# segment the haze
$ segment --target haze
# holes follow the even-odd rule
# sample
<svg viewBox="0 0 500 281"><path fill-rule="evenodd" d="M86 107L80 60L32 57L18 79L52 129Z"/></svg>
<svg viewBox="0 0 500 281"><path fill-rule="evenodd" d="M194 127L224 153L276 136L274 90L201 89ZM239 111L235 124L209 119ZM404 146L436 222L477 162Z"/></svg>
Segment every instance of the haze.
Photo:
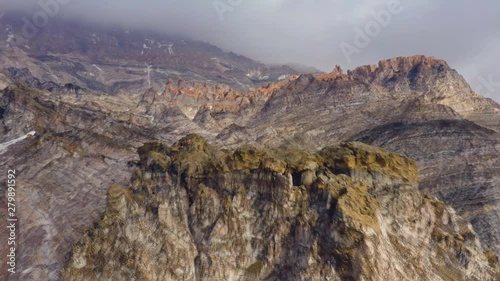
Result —
<svg viewBox="0 0 500 281"><path fill-rule="evenodd" d="M219 47L268 63L298 63L329 72L337 64L348 70L360 65L376 63L379 59L409 55L422 54L445 59L466 78L474 89L482 95L500 101L500 55L495 48L500 42L500 2L492 0L477 2L461 0L422 0L418 1L404 0L364 0L360 1L320 0L154 0L148 1L120 0L59 0L62 4L58 13L58 17L97 22L104 24L117 24L133 28L144 28L179 34L211 43ZM41 9L38 0L3 0L0 4L0 14L16 8L33 12ZM365 35L358 35L361 30ZM39 0L47 2L56 0Z"/></svg>

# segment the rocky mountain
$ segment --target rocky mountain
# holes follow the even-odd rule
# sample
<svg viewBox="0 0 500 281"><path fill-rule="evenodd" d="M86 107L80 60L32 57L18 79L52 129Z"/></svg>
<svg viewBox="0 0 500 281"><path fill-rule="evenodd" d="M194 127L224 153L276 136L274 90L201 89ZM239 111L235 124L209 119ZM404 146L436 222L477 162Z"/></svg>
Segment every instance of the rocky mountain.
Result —
<svg viewBox="0 0 500 281"><path fill-rule="evenodd" d="M403 57L379 61L378 65L362 66L346 73L338 66L330 73L301 74L289 68L267 66L197 41L127 30L103 30L93 26L82 28L55 21L30 41L19 39L19 25L7 15L0 22L0 170L17 169L19 229L18 272L7 280L221 280L497 280L500 233L500 105L473 92L464 79L444 61L424 56ZM5 208L5 195L2 191L0 205ZM168 44L159 47L145 39ZM363 144L375 145L404 156ZM8 250L1 245L1 256Z"/></svg>
<svg viewBox="0 0 500 281"><path fill-rule="evenodd" d="M148 143L139 149L140 165L128 188L113 185L107 193L108 206L101 221L75 245L69 264L63 272L63 280L482 280L495 280L495 266L482 251L479 241L471 226L442 202L417 190L418 177L415 163L407 158L359 143L329 146L315 153L288 148L268 151L249 146L238 148L234 152L218 151L199 136L190 135L170 147L161 143Z"/></svg>
<svg viewBox="0 0 500 281"><path fill-rule="evenodd" d="M249 90L249 88L262 86L270 82L277 81L299 72L285 65L273 66L263 64L231 52L227 52L209 44L177 36L154 33L140 30L130 30L118 27L101 27L97 24L84 24L79 22L54 20L41 30L33 34L26 34L25 22L21 21L23 14L6 13L0 21L0 49L3 53L0 62L4 67L27 67L38 77L44 80L65 84L69 83L76 84L96 92L112 94L119 92L141 91L155 86L162 85L170 78L174 78L192 81L222 83L237 89Z"/></svg>
<svg viewBox="0 0 500 281"><path fill-rule="evenodd" d="M443 61L420 56L383 60L376 66L364 66L344 74L338 69L327 75L303 75L271 96L261 111L244 126L224 131L217 137L220 144L230 145L242 142L242 135L251 138L250 142L273 146L289 143L304 147L320 148L325 145L346 140L356 140L390 149L401 153L418 161L422 181L421 188L448 202L473 223L485 243L498 251L498 227L500 220L498 193L500 169L499 147L500 110L498 104L474 93L460 75Z"/></svg>

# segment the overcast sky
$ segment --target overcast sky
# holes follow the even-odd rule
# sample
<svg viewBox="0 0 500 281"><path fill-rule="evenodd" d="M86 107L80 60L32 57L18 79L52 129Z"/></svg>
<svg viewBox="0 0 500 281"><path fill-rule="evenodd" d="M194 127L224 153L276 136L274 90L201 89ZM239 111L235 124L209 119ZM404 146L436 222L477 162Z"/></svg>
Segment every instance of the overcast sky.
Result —
<svg viewBox="0 0 500 281"><path fill-rule="evenodd" d="M39 2L60 1L58 16L144 27L170 32L180 33L195 39L206 41L227 50L242 54L266 63L299 63L316 67L324 71L330 71L337 63L348 70L360 65L376 63L379 59L420 54L442 58L466 77L472 87L482 94L500 101L500 71L500 53L497 48L500 44L500 0L467 1L463 0L290 0L77 0L0 0L0 13L15 6L40 10ZM377 24L375 14L383 15Z"/></svg>

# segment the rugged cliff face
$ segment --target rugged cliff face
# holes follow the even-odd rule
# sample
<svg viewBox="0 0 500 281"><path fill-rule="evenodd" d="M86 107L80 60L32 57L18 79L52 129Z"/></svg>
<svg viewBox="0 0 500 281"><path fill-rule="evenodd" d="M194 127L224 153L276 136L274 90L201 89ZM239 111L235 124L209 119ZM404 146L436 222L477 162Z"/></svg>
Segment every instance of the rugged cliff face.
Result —
<svg viewBox="0 0 500 281"><path fill-rule="evenodd" d="M306 150L316 150L327 145L353 140L375 145L403 154L417 161L420 181L419 188L436 196L450 205L463 217L472 223L484 246L499 253L500 229L499 195L500 155L499 115L498 105L473 93L463 79L443 61L419 56L381 61L378 65L363 67L345 74L339 67L330 74L291 76L269 86L244 92L220 84L173 80L160 87L141 92L129 87L130 92L107 94L96 92L81 85L57 83L39 75L37 68L24 69L26 62L19 59L20 68L7 68L0 77L0 84L7 88L0 92L0 170L15 167L19 170L19 183L23 190L18 196L24 207L18 214L22 221L20 241L25 247L19 249L19 275L12 277L16 280L59 280L60 272L73 243L100 218L106 207L106 192L110 185L127 186L132 168L130 164L138 160L136 149L151 140L160 140L170 145L189 133L197 133L210 140L218 149L235 149L242 144L273 148L291 144ZM0 58L13 60L7 51ZM7 146L22 136L26 138ZM0 255L7 250L0 246ZM33 136L26 134L32 131L37 133Z"/></svg>
<svg viewBox="0 0 500 281"><path fill-rule="evenodd" d="M339 67L328 75L303 75L277 90L268 100L260 112L242 126L226 127L217 137L218 143L225 146L236 146L242 142L258 143L267 146L277 146L287 142L298 146L319 148L330 143L353 140L375 145L403 154L417 161L422 181L420 188L444 200L472 222L484 242L499 253L500 237L499 229L500 223L500 188L500 106L492 101L475 94L464 79L444 61L426 56L414 56L382 60L376 65L363 66L344 74Z"/></svg>
<svg viewBox="0 0 500 281"><path fill-rule="evenodd" d="M127 186L137 158L136 149L152 139L171 145L189 133L201 134L219 149L235 149L243 144L269 148L292 145L307 150L318 150L323 147L348 141L358 141L398 152L416 161L419 177L419 189L436 196L454 208L461 217L471 222L484 247L500 252L500 105L474 93L464 79L443 60L422 56L402 57L383 60L375 65L362 66L346 73L338 66L331 73L296 76L296 71L285 66L268 66L200 42L169 36L122 30L103 30L95 26L83 27L53 20L39 35L28 42L22 39L20 16L5 14L0 23L0 170L17 168L22 191L17 196L23 207L18 214L20 221L19 275L8 277L12 280L57 280L73 243L100 218L106 207L106 193L110 185ZM270 157L278 160L274 171L263 170L258 167L216 170L210 183L202 182L221 205L232 180L246 190L256 190L257 176L262 187L270 185L266 177L279 178L279 194L298 194L290 186L301 186L302 171L296 171L288 158L297 154L289 153ZM334 181L347 172L349 182L364 182L370 175L357 176L345 168L311 169L300 192L300 204L309 206L303 221L313 230L339 226L338 222L325 222L307 214L313 212L323 219L325 211L312 204L315 178L324 173ZM285 207L275 199L276 213L270 218L285 231L300 229L296 205ZM259 252L259 260L266 260L261 277L286 269L284 254L277 258L262 251L262 246L252 244ZM195 238L194 255L201 257L195 270L212 275L216 269L206 269L207 256L214 257L213 250L199 250L200 238ZM195 190L199 184L177 183L177 174L169 170L162 187ZM339 277L369 267L353 262L347 272L335 263L322 261L321 269L330 265ZM382 210L389 205L378 205L377 225L385 230L384 220L400 221L399 213L385 214ZM315 232L307 232L304 245L329 244L333 238L323 237L313 244ZM280 241L288 241L284 248L296 253L294 235L279 233ZM381 194L372 192L374 183L367 183L365 195L376 201L385 202ZM386 250L390 247L362 231L363 239ZM262 213L260 207L237 207L253 214ZM154 195L135 190L129 194L141 194L151 202ZM238 196L255 205L255 194ZM160 183L142 180L136 185L145 187ZM432 273L429 263L411 261ZM287 213L285 226L277 220L278 214ZM155 215L154 203L141 209ZM229 266L228 272L243 275L235 265ZM399 206L394 203L404 218L412 216ZM413 191L418 202L427 202L424 196ZM188 217L190 222L209 223L210 219L193 219ZM261 230L276 234L280 231L267 226ZM404 186L415 186L414 179L407 178ZM400 190L397 183L387 183L391 190ZM372 256L376 260L386 261L397 258ZM316 160L318 167L326 167L325 160ZM0 191L0 205L4 206L5 195ZM0 245L0 256L6 253L6 245ZM211 212L218 213L222 207L210 207ZM152 214L148 223L159 223ZM340 203L341 195L330 195ZM196 194L189 193L187 198L199 198ZM393 230L394 235L403 235L401 230ZM321 250L320 257L331 257ZM461 268L454 273L465 276ZM129 211L135 204L122 207ZM141 169L145 171L149 165L143 163ZM416 206L411 212L422 212ZM261 240L268 236L255 234ZM415 245L405 242L408 249ZM377 233L377 239L387 239ZM399 258L393 264L401 266Z"/></svg>
<svg viewBox="0 0 500 281"><path fill-rule="evenodd" d="M472 227L442 202L418 190L418 177L415 163L408 158L359 143L328 146L314 153L289 147L265 151L246 145L233 151L215 149L200 136L190 135L171 146L159 142L149 143L139 148L140 162L128 188L113 185L107 193L107 207L101 221L74 246L71 258L63 272L63 280L352 280L494 280L498 269L495 255L483 250Z"/></svg>

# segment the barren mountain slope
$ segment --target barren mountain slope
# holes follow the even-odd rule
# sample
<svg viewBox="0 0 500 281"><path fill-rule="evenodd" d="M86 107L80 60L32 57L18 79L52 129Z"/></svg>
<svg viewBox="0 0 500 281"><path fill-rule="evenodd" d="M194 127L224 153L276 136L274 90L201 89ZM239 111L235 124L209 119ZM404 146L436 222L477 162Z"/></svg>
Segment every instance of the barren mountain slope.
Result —
<svg viewBox="0 0 500 281"><path fill-rule="evenodd" d="M32 38L27 38L23 30L23 15L6 13L0 20L0 57L1 67L28 67L34 75L44 80L51 80L61 84L72 83L96 92L111 93L141 91L153 86L161 86L170 78L174 78L202 82L223 83L237 89L249 90L249 88L262 86L270 82L278 81L298 72L287 66L270 66L230 52L226 52L212 45L202 42L174 36L136 30L128 30L121 28L105 28L98 25L77 23L70 21L53 20Z"/></svg>
<svg viewBox="0 0 500 281"><path fill-rule="evenodd" d="M500 230L500 112L498 104L474 93L460 75L443 61L420 56L382 60L378 66L362 66L344 75L339 68L328 75L304 75L277 90L268 100L261 111L245 125L227 128L217 137L218 143L231 146L243 142L257 143L267 146L278 146L284 142L307 148L318 148L325 145L350 139L362 141L399 152L418 161L423 190L430 192L456 208L459 212L473 223L486 245L499 251ZM488 116L487 120L477 116Z"/></svg>
<svg viewBox="0 0 500 281"><path fill-rule="evenodd" d="M442 256L449 263L433 265L434 259L415 262L412 250L401 258L415 266L403 274L399 267L387 268L385 263L395 258L388 254L380 259L382 264L370 264L370 260L351 262L359 271L328 267L329 254L311 252L319 267L342 278L351 273L376 268L402 278L417 276L422 267L446 280L456 276L492 276L485 266L482 251L491 248L500 253L499 179L500 171L500 116L497 104L474 93L460 75L443 61L421 56L383 60L377 65L360 67L345 74L337 67L332 73L295 76L289 68L267 66L199 42L160 36L151 43L153 35L119 30L101 33L95 26L76 31L71 25L55 25L47 27L52 35L43 33L28 42L6 40L18 37L19 26L0 21L0 64L0 170L15 168L18 172L21 229L17 280L57 280L75 242L80 240L83 233L98 223L106 208L106 193L111 185L127 186L139 160L135 150L151 140L159 140L171 145L189 133L196 133L213 142L217 149L233 149L245 144L265 147L294 146L306 151L313 151L348 140L357 140L399 152L416 160L420 179L419 188L432 194L458 210L458 217L447 207L443 207L452 219L451 225L468 228L460 216L471 221L483 245L481 250L474 235L465 239L467 257L473 261L469 271L464 272L465 265L450 258L454 254L462 254L460 230L450 229L431 219L439 208L429 206L438 201L416 191L416 182L405 185L416 198L412 203L424 205L410 211L424 211L434 226L420 231L443 230L445 242L423 232L419 238L428 241L426 254ZM406 220L412 213L386 214L384 210L411 202L406 199L388 204L383 200L399 196L375 194L363 191L359 196L384 203L377 207L377 226L388 231L374 236L362 229L363 247L358 251L366 251L366 243L380 243L390 254L406 252L386 237L396 235L406 249L418 249L398 227L416 228L422 221L390 226L387 221ZM294 234L278 233L290 254L305 253L301 247L290 247L296 238L311 242L314 237L332 242L335 237L304 236L299 227ZM257 257L253 256L235 266L233 261L223 260L232 266L226 273L212 267L205 267L203 258L189 270L202 268L211 274L244 274L243 267ZM279 193L288 195L295 193L294 174L280 173ZM276 267L266 264L261 275L274 273L281 277L288 265L280 258L274 260ZM153 203L151 210L136 209L133 204L121 210L141 210L155 228L159 222ZM287 217L289 225L303 223L325 231L312 217L301 220L295 215ZM255 188L253 175L244 175L243 189ZM303 201L316 193L309 189L299 188ZM143 196L149 200L166 200L162 197L142 190ZM193 188L189 184L161 183L164 187ZM351 174L345 181L367 180L374 175L363 175L360 179ZM212 192L215 187L207 185L213 200L226 198ZM134 229L136 216L121 221ZM338 181L339 171L329 171L327 176ZM308 210L324 215L323 210L311 205ZM316 270L300 260L301 269ZM387 183L391 191L398 190L399 184ZM263 209L245 206L246 210L258 213ZM127 230L113 224L117 235ZM230 219L252 220L259 217L240 218L235 214ZM242 195L242 199L257 203L255 198ZM318 177L327 171L313 169ZM439 272L439 268L451 268L451 272ZM89 246L93 244L85 238L82 243ZM496 257L489 251L490 262ZM7 250L1 245L0 255ZM256 242L245 245L261 246Z"/></svg>
<svg viewBox="0 0 500 281"><path fill-rule="evenodd" d="M495 280L495 268L490 266L471 226L440 201L418 191L416 166L410 159L357 143L326 147L317 153L284 148L280 150L266 151L247 146L232 152L217 151L199 136L189 135L171 147L160 143L149 143L139 149L141 163L128 188L113 186L108 193L108 207L99 225L89 231L73 249L71 260L63 273L64 280L319 280Z"/></svg>

